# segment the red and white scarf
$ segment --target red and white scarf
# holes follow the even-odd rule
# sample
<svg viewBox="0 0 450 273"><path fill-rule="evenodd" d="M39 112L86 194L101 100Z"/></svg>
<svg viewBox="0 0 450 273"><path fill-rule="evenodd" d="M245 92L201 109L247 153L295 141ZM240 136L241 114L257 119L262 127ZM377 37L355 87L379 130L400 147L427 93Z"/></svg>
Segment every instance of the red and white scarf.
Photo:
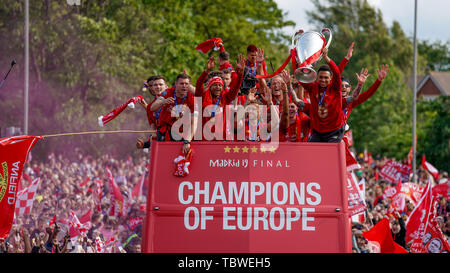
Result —
<svg viewBox="0 0 450 273"><path fill-rule="evenodd" d="M131 108L133 108L135 107L135 103L140 101L144 99L143 98L142 96L137 96L130 99L126 102L117 107L111 111L111 112L104 116L100 116L98 117L98 121L99 125L103 127L104 125L112 120L118 116L127 106Z"/></svg>

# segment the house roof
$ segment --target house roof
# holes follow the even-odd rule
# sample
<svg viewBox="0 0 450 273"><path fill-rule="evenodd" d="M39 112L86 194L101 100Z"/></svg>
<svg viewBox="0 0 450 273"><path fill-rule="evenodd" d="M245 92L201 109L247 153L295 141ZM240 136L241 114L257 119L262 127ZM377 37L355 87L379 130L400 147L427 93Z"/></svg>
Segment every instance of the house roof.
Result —
<svg viewBox="0 0 450 273"><path fill-rule="evenodd" d="M419 77L421 78L420 80L418 76L418 81L417 92L419 93L421 89L425 84L428 80L430 80L434 83L441 93L442 95L449 96L450 94L450 72L434 71L432 71L424 77Z"/></svg>

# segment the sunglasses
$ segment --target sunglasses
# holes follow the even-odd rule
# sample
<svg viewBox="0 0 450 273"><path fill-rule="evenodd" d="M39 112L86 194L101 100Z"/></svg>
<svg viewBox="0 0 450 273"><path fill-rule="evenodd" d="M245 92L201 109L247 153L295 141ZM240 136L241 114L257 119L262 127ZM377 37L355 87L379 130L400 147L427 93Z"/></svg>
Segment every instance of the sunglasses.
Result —
<svg viewBox="0 0 450 273"><path fill-rule="evenodd" d="M348 84L343 84L342 87L347 88L351 86Z"/></svg>

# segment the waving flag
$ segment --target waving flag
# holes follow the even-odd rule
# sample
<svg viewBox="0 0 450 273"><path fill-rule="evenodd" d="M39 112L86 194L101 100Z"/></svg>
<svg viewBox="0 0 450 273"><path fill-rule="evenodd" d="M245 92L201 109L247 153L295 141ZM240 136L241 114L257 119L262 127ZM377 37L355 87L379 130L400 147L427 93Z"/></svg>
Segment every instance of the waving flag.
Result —
<svg viewBox="0 0 450 273"><path fill-rule="evenodd" d="M347 183L348 197L348 206L350 213L351 216L358 214L365 211L367 208L364 199L360 190L359 191L359 187L356 176L351 172L347 172L347 179L348 185Z"/></svg>
<svg viewBox="0 0 450 273"><path fill-rule="evenodd" d="M118 186L115 181L113 176L109 168L107 166L106 168L108 175L108 185L109 191L111 195L111 208L109 214L111 216L120 217L124 215L125 200Z"/></svg>
<svg viewBox="0 0 450 273"><path fill-rule="evenodd" d="M433 175L434 179L436 179L437 180L439 176L439 172L433 165L426 161L425 155L423 153L422 161L422 165L429 173Z"/></svg>
<svg viewBox="0 0 450 273"><path fill-rule="evenodd" d="M368 231L362 233L363 236L368 240L370 244L376 248L378 253L407 253L409 252L394 241L392 235L390 228L389 220L387 218L383 218L374 226Z"/></svg>
<svg viewBox="0 0 450 273"><path fill-rule="evenodd" d="M410 249L412 253L446 253L450 252L450 246L439 227L435 217L429 221L423 236L423 237L415 239L412 244Z"/></svg>
<svg viewBox="0 0 450 273"><path fill-rule="evenodd" d="M406 206L405 195L402 191L402 184L400 180L398 180L397 186L388 188L385 191L385 195L386 197L391 199L392 201L388 210L388 214L394 215L394 211L395 213L396 211L400 213L404 212L406 210Z"/></svg>
<svg viewBox="0 0 450 273"><path fill-rule="evenodd" d="M433 199L431 187L432 187L432 179L431 176L429 180L423 195L419 202L412 212L406 224L406 230L407 228L406 237L406 243L414 239L422 237L426 227L427 227L430 216L433 212Z"/></svg>
<svg viewBox="0 0 450 273"><path fill-rule="evenodd" d="M32 183L25 188L19 192L18 191L17 196L15 214L18 215L30 214L32 209L35 198L35 194L39 185L40 181L40 178L36 178Z"/></svg>
<svg viewBox="0 0 450 273"><path fill-rule="evenodd" d="M95 182L96 184L96 188L94 192L93 199L94 197L94 202L96 206L96 210L97 212L101 212L101 201L103 197L103 188L102 190L103 185L102 181L99 179L98 178Z"/></svg>
<svg viewBox="0 0 450 273"><path fill-rule="evenodd" d="M0 139L0 240L6 238L9 234L14 216L16 203L16 196L20 180L22 175L23 165L26 161L27 156L37 140L43 138L36 136L15 136Z"/></svg>
<svg viewBox="0 0 450 273"><path fill-rule="evenodd" d="M90 221L85 223L81 223L74 211L71 210L69 214L69 219L68 223L70 228L69 233L71 238L81 234L82 237L85 237L87 232L91 226L91 225Z"/></svg>
<svg viewBox="0 0 450 273"><path fill-rule="evenodd" d="M445 197L446 197L448 201L450 198L450 180L447 179L447 181L443 183L436 185L432 188L432 193L436 198Z"/></svg>
<svg viewBox="0 0 450 273"><path fill-rule="evenodd" d="M396 183L396 182L399 178L401 179L403 183L405 183L409 181L409 176L412 171L411 167L407 165L397 162L390 160L381 168L380 172L380 176L387 181L391 183Z"/></svg>
<svg viewBox="0 0 450 273"><path fill-rule="evenodd" d="M145 181L147 178L147 171L145 171L140 180L133 189L132 192L132 197L136 199L137 199L141 196L145 194L143 194L143 189L145 182Z"/></svg>

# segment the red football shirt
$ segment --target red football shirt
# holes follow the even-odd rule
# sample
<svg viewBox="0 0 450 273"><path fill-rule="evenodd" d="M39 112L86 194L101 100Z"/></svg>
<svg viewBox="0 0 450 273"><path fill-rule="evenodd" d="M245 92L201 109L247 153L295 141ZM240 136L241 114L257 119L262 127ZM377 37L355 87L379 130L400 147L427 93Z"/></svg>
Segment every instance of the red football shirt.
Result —
<svg viewBox="0 0 450 273"><path fill-rule="evenodd" d="M305 104L304 112L309 113L311 120L311 128L320 133L330 132L338 129L344 126L344 114L342 108L341 78L339 70L335 63L332 60L329 65L332 73L332 80L326 88L321 88L318 81L306 84L305 83L301 83L304 88L310 93L310 104Z"/></svg>

